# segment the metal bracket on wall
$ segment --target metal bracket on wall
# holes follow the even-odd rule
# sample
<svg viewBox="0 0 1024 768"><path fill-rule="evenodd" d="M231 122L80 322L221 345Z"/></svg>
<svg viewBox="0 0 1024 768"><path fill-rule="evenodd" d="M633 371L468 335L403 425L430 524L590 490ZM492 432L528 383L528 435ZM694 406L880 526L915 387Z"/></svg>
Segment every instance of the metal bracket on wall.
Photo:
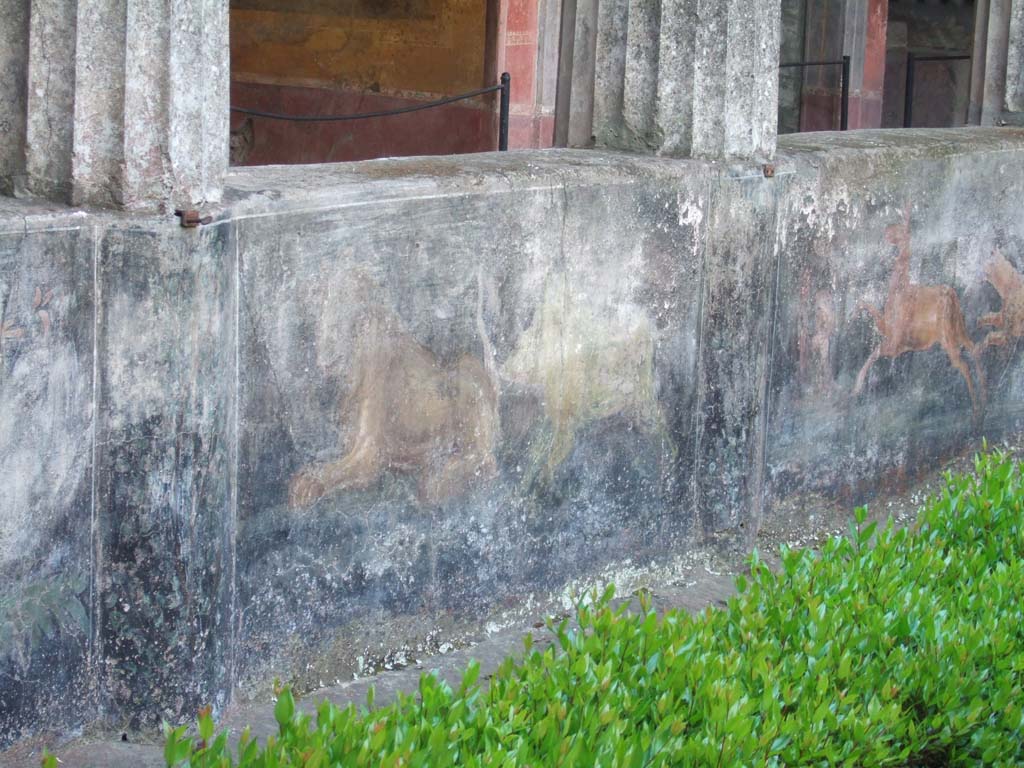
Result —
<svg viewBox="0 0 1024 768"><path fill-rule="evenodd" d="M179 209L174 212L175 216L179 217L181 227L186 228L195 228L201 225L212 223L213 217L209 215L202 217L199 211L194 209L184 210Z"/></svg>

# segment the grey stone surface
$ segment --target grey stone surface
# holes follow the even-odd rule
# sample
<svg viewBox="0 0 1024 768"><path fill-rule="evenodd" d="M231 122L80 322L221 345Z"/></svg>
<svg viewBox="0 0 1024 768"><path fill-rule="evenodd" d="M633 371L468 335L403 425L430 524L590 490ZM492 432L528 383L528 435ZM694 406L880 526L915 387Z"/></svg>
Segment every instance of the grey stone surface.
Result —
<svg viewBox="0 0 1024 768"><path fill-rule="evenodd" d="M778 0L731 0L728 6L727 40L729 49L718 88L726 94L724 134L716 130L706 134L695 130L693 155L699 157L733 157L770 160L775 152L777 133L778 72L780 40L780 8ZM695 108L708 109L707 102L702 99L695 101Z"/></svg>
<svg viewBox="0 0 1024 768"><path fill-rule="evenodd" d="M0 199L2 327L0 480L0 584L0 637L15 637L0 653L2 740L99 719L109 728L188 720L202 702L224 711L233 691L260 692L275 675L307 685L349 677L368 656L421 643L440 627L465 627L576 583L690 550L709 540L746 543L779 507L808 493L853 504L870 499L878 486L915 475L983 435L995 438L1024 428L1019 274L1024 273L1024 130L963 129L786 136L773 179L756 167L605 152L554 151L262 169L232 172L223 207L210 227L184 231L168 218L77 212L8 198ZM907 285L936 311L923 314L905 302ZM913 340L884 318L919 320Z"/></svg>
<svg viewBox="0 0 1024 768"><path fill-rule="evenodd" d="M1011 0L1012 6L1008 45L1006 101L1006 110L1013 112L1024 112L1024 0Z"/></svg>
<svg viewBox="0 0 1024 768"><path fill-rule="evenodd" d="M980 154L972 160L979 172L950 186L928 186L925 179L950 178L956 172L935 157L924 165L938 175L911 173L906 158L890 150L857 152L862 142L821 155L825 143L806 134L790 139L797 163L811 162L818 174L798 172L779 218L782 247L778 275L780 296L802 296L802 301L779 301L772 359L766 489L769 500L787 498L799 488L860 502L902 481L903 466L936 466L977 433L996 439L1024 424L1019 389L1022 371L1015 352L1015 332L1001 334L988 322L994 318L1012 325L1014 312L1005 313L1014 292L1006 288L1024 266L1015 256L1024 248L1020 229L1009 223L1018 204L1012 177L1020 173L1016 162L997 152ZM901 268L900 250L891 241L909 233L905 265L910 283L925 296L953 292L957 302L935 324L934 332L962 327L969 339L958 352L965 368L957 370L957 356L938 343L917 351L893 329L881 334L869 315L900 303L895 277ZM856 383L870 357L864 352L889 341L903 353L890 358L884 354L867 372L859 392ZM883 197L854 194L881 173L893 179ZM967 379L987 395L982 426L975 417ZM940 145L951 131L914 131ZM863 226L863 222L877 217L890 220L886 228ZM861 132L864 139L882 141L885 133ZM829 181L842 172L846 177L840 185ZM910 389L919 394L911 401L903 394Z"/></svg>
<svg viewBox="0 0 1024 768"><path fill-rule="evenodd" d="M12 195L16 184L24 174L28 52L29 44L29 0L0 0L0 16L4 21L0 29L0 102L3 106L3 113L0 117L0 194Z"/></svg>
<svg viewBox="0 0 1024 768"><path fill-rule="evenodd" d="M601 8L598 32L594 119L598 147L651 151L662 155L714 159L742 158L767 161L774 154L778 120L777 108L779 80L780 8L777 0L718 2L707 0L667 0L655 3L638 0L625 7ZM624 14L626 23L613 16L613 12Z"/></svg>
<svg viewBox="0 0 1024 768"><path fill-rule="evenodd" d="M660 0L629 0L623 102L623 121L626 132L626 148L631 145L642 148L654 148L658 146L658 137L654 135L659 76L658 56L661 33L662 7Z"/></svg>
<svg viewBox="0 0 1024 768"><path fill-rule="evenodd" d="M399 694L415 695L422 675L431 674L457 688L469 663L474 660L479 666L481 683L484 687L507 658L523 658L525 636L530 635L532 649L542 653L554 644L555 636L543 624L540 613L535 621L499 631L464 649L414 660L407 666L320 689L298 699L298 709L313 715L321 702L329 701L341 708L351 705L364 708L370 688L374 690L374 706L384 707L396 700ZM651 607L661 615L669 611L699 612L709 607L721 607L735 593L734 578L740 564L737 560L725 563L725 572L708 568L689 568L662 582L646 587ZM65 768L163 768L162 749L156 745L85 739L55 750ZM218 728L227 731L233 744L244 729L261 742L278 731L272 704L259 702L231 707L217 723ZM30 747L17 754L9 753L10 768L37 768L39 750ZM635 598L630 609L639 610Z"/></svg>
<svg viewBox="0 0 1024 768"><path fill-rule="evenodd" d="M708 202L701 304L699 364L696 373L697 398L695 404L695 496L693 505L705 536L728 529L748 541L760 526L763 510L763 473L766 432L765 394L770 361L763 351L770 342L776 301L775 280L780 243L764 234L776 231L777 200L784 198L788 179L770 180L759 174L724 174L719 177Z"/></svg>
<svg viewBox="0 0 1024 768"><path fill-rule="evenodd" d="M59 238L52 229L4 218L0 227L0 488L0 659L0 742L40 724L57 723L73 728L94 717L95 683L90 669L95 647L91 630L94 605L91 587L94 462L94 400L93 396L95 296L90 263L95 244L93 230L83 222L61 227Z"/></svg>
<svg viewBox="0 0 1024 768"><path fill-rule="evenodd" d="M658 63L660 75L656 82L656 130L662 152L669 155L685 155L691 146L694 112L693 98L695 85L694 71L697 64L696 60L695 41L699 17L691 0L662 0L662 16L660 28Z"/></svg>
<svg viewBox="0 0 1024 768"><path fill-rule="evenodd" d="M971 74L968 113L968 125L980 125L984 98L985 82L985 66L987 58L987 49L989 6L990 0L976 0L972 45Z"/></svg>
<svg viewBox="0 0 1024 768"><path fill-rule="evenodd" d="M123 203L125 178L130 171L124 155L126 120L126 91L138 73L125 66L132 47L126 47L130 5L144 27L151 28L156 19L144 15L145 4L129 4L116 0L76 0L77 30L72 112L61 117L71 124L73 149L71 167L72 199L75 203L114 206ZM140 117L147 122L149 134L143 148L149 148L159 125L157 110L141 110ZM147 53L154 58L160 58L160 35L155 33L146 43ZM159 90L153 92L151 83L141 83L150 94L150 98L158 99Z"/></svg>
<svg viewBox="0 0 1024 768"><path fill-rule="evenodd" d="M567 133L567 147L590 147L594 140L595 76L599 7L597 0L576 0L576 8L573 31L573 55L571 63L571 87Z"/></svg>
<svg viewBox="0 0 1024 768"><path fill-rule="evenodd" d="M163 81L169 88L168 102L169 114L166 130L166 145L170 160L169 175L171 204L178 206L219 203L228 162L229 124L229 31L228 4L219 0L184 0L170 5L168 70ZM158 7L167 6L153 0Z"/></svg>
<svg viewBox="0 0 1024 768"><path fill-rule="evenodd" d="M71 193L74 92L75 72L76 0L41 0L31 3L29 39L28 78L25 155L26 159L26 186L29 193L60 202L69 202Z"/></svg>
<svg viewBox="0 0 1024 768"><path fill-rule="evenodd" d="M629 0L607 0L598 4L593 103L593 132L598 146L617 146L623 135L623 119L627 42L627 29L629 21Z"/></svg>
<svg viewBox="0 0 1024 768"><path fill-rule="evenodd" d="M108 228L95 255L96 279L101 298L96 322L96 420L94 534L102 559L95 564L98 680L106 720L132 728L155 728L169 711L185 712L207 703L222 708L233 685L231 652L234 586L236 374L236 256L231 226L222 225L189 232L165 226L157 228L130 226Z"/></svg>
<svg viewBox="0 0 1024 768"><path fill-rule="evenodd" d="M555 115L560 62L559 58L562 6L561 0L544 0L540 3L538 18L538 36L537 103L544 115Z"/></svg>
<svg viewBox="0 0 1024 768"><path fill-rule="evenodd" d="M722 147L727 129L725 125L727 104L730 95L725 85L728 69L729 44L728 33L729 12L728 3L714 2L706 0L689 0L689 4L694 8L696 23L692 25L693 43L693 88L683 96L691 101L692 124L689 128L688 142L679 146L683 154L694 154L698 156L715 155L714 146Z"/></svg>
<svg viewBox="0 0 1024 768"><path fill-rule="evenodd" d="M1007 86L1009 39L1011 20L1011 0L988 0L988 25L987 29L984 88L981 115L981 125L997 125L1001 122L1007 99Z"/></svg>
<svg viewBox="0 0 1024 768"><path fill-rule="evenodd" d="M28 66L27 143L27 192L73 204L143 210L197 207L218 202L228 159L228 85L227 6L214 0L189 0L169 6L156 0L126 3L122 0L48 0L32 4Z"/></svg>

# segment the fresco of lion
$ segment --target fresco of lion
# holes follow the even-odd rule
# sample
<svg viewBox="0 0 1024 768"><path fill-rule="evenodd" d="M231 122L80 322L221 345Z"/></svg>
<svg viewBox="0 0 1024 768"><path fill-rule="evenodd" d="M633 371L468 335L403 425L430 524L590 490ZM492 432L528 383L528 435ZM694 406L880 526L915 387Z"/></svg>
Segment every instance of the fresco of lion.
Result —
<svg viewBox="0 0 1024 768"><path fill-rule="evenodd" d="M466 490L472 482L492 476L496 471L495 449L500 427L498 408L499 387L493 361L493 352L482 318L483 277L478 277L477 327L486 360L465 353L453 364L446 364L411 335L394 311L377 302L359 313L354 336L354 354L346 361L335 357L330 349L330 330L321 322L319 363L324 370L335 374L342 365L350 373L338 417L341 432L348 435L342 446L342 457L333 461L312 464L297 472L290 481L289 501L292 508L306 508L329 493L370 488L388 471L411 475L417 479L417 497L422 504L438 504Z"/></svg>

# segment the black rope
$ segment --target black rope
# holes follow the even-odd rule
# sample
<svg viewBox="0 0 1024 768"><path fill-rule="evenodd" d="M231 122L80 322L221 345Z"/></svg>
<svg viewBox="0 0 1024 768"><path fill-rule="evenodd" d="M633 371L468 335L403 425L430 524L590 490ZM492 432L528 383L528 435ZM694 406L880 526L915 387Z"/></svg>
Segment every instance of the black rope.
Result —
<svg viewBox="0 0 1024 768"><path fill-rule="evenodd" d="M481 95L502 90L503 85L494 85L431 102L391 110L344 115L289 115L255 110L232 106L230 111L252 116L270 119L300 122L343 121L381 117L409 113L432 108L475 97Z"/></svg>
<svg viewBox="0 0 1024 768"><path fill-rule="evenodd" d="M841 61L822 61L800 62L783 63L778 66L781 68L809 67L818 66L826 66L841 65L845 62Z"/></svg>
<svg viewBox="0 0 1024 768"><path fill-rule="evenodd" d="M915 61L920 62L955 61L967 60L971 60L973 56L967 55L946 55L924 56L915 56Z"/></svg>

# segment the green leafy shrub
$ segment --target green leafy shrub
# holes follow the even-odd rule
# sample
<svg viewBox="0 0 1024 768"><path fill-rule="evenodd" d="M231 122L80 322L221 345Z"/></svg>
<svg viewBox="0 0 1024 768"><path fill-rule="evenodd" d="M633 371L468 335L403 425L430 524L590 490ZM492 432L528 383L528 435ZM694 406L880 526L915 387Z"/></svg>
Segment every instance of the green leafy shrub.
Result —
<svg viewBox="0 0 1024 768"><path fill-rule="evenodd" d="M948 477L945 493L922 510L915 531L897 530L891 522L879 531L860 509L848 537L830 539L819 552L783 549L781 571L774 573L753 556L749 579L738 578L738 593L723 610L708 610L695 617L679 611L660 618L646 607L638 615L610 605L611 589L593 605L578 608L579 630L555 626L559 650L528 650L523 662L506 661L484 691L478 683L479 666L471 665L457 691L429 675L421 677L418 697L406 696L382 709L338 708L324 702L314 717L297 712L291 692L282 690L274 711L281 730L260 747L245 734L235 756L207 712L199 720L199 742L186 737L184 728L167 731L166 758L169 766L211 767L444 766L960 766L1024 764L1024 517L1020 468L999 454L976 459L976 477Z"/></svg>

